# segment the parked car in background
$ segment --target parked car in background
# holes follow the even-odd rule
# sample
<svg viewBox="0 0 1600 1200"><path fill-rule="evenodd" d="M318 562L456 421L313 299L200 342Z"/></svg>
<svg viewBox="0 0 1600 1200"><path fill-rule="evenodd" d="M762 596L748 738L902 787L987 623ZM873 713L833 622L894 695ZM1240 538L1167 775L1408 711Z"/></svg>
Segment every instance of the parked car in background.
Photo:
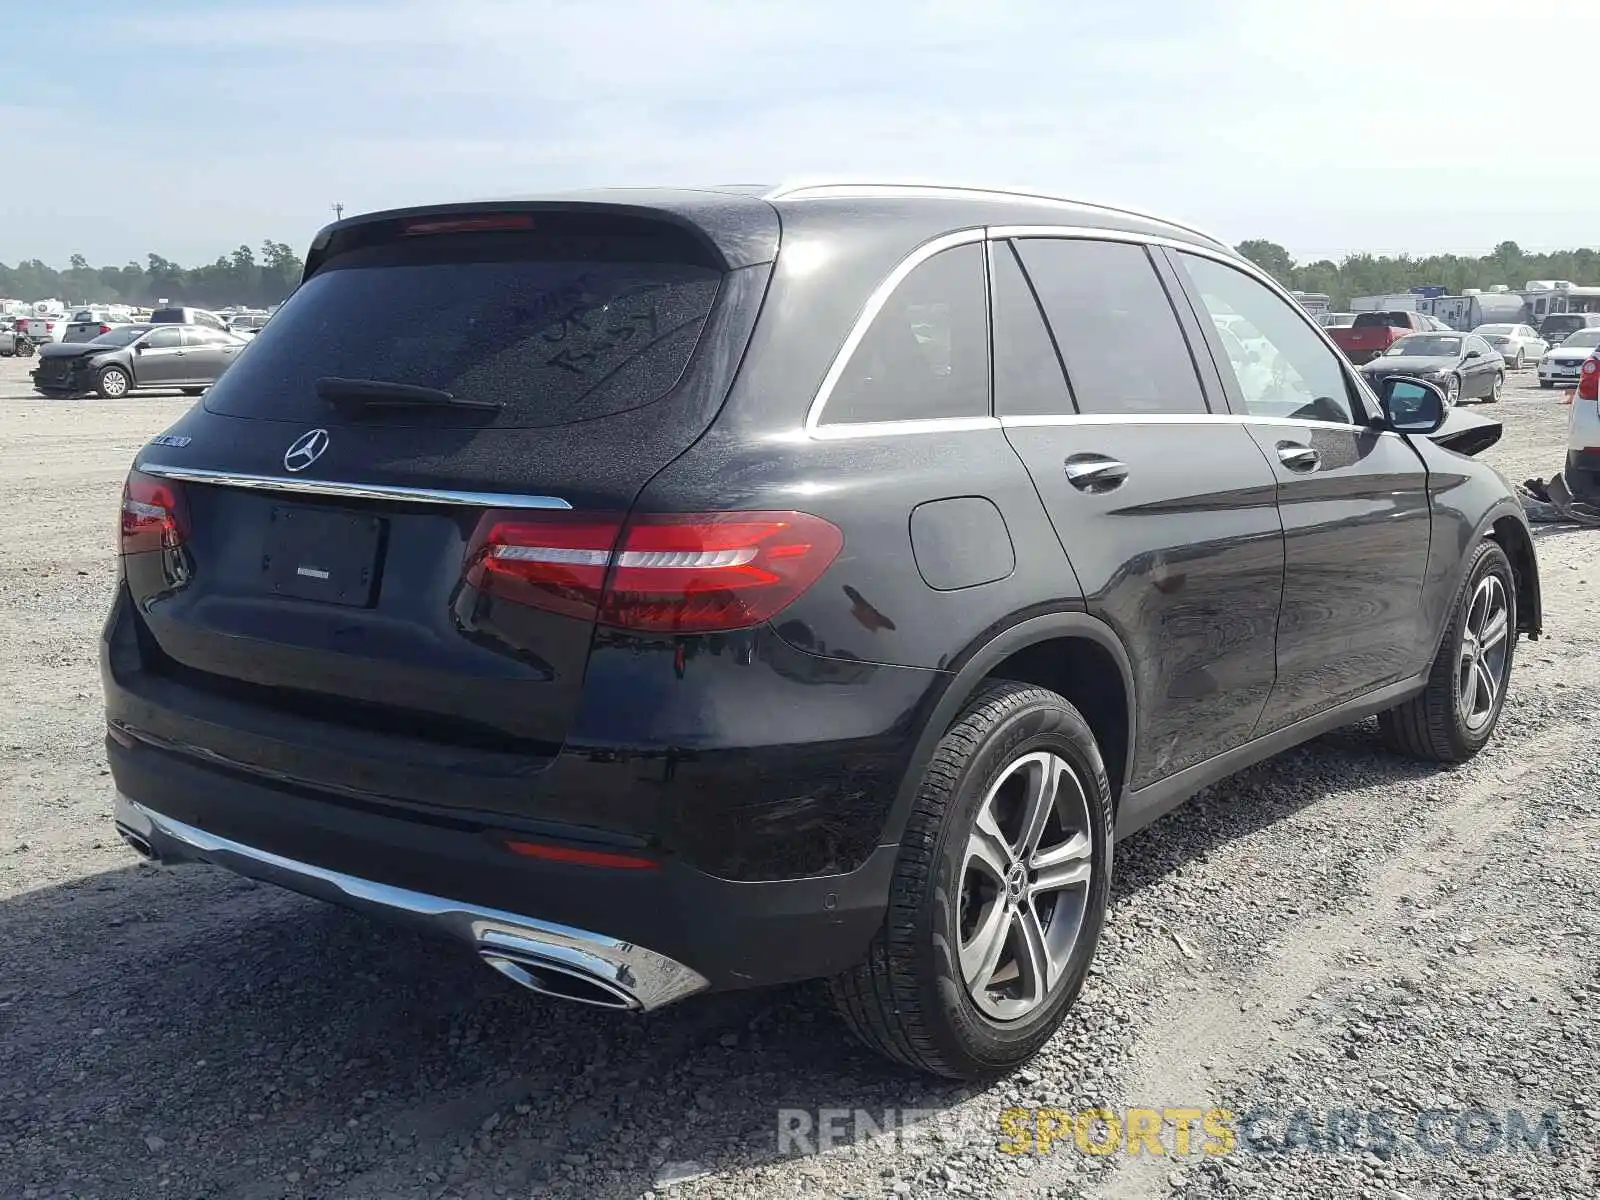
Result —
<svg viewBox="0 0 1600 1200"><path fill-rule="evenodd" d="M1549 346L1530 325L1522 324L1500 324L1483 324L1472 330L1473 335L1483 338L1504 358L1509 369L1520 371L1527 362L1540 362Z"/></svg>
<svg viewBox="0 0 1600 1200"><path fill-rule="evenodd" d="M227 318L227 330L236 335L247 339L253 337L266 325L268 318L265 313L234 313Z"/></svg>
<svg viewBox="0 0 1600 1200"><path fill-rule="evenodd" d="M61 341L65 343L88 342L116 328L132 323L129 319L107 309L81 309L71 314Z"/></svg>
<svg viewBox="0 0 1600 1200"><path fill-rule="evenodd" d="M1360 365L1386 352L1395 341L1411 333L1430 331L1433 327L1428 317L1413 310L1391 310L1387 311L1357 313L1350 327L1335 327L1327 331L1330 337L1352 363Z"/></svg>
<svg viewBox="0 0 1600 1200"><path fill-rule="evenodd" d="M18 352L18 335L16 331L17 320L0 318L0 357L14 357ZM28 353L32 352L32 342L27 342Z"/></svg>
<svg viewBox="0 0 1600 1200"><path fill-rule="evenodd" d="M1505 364L1500 354L1481 337L1452 331L1448 333L1431 332L1406 336L1396 341L1380 356L1363 365L1360 372L1377 389L1390 377L1408 377L1422 379L1439 386L1445 393L1448 406L1465 399L1482 399L1492 403L1500 400L1505 376Z"/></svg>
<svg viewBox="0 0 1600 1200"><path fill-rule="evenodd" d="M227 323L224 318L208 310L175 306L155 308L149 315L148 322L154 324L172 323L204 326L222 331L227 331Z"/></svg>
<svg viewBox="0 0 1600 1200"><path fill-rule="evenodd" d="M1538 325L1538 335L1552 347L1562 344L1569 335L1579 330L1600 327L1600 313L1583 313L1568 312L1549 314Z"/></svg>
<svg viewBox="0 0 1600 1200"><path fill-rule="evenodd" d="M1578 381L1583 363L1600 345L1600 326L1580 329L1566 336L1560 343L1551 346L1540 361L1538 375L1540 387L1548 389L1564 384L1573 384Z"/></svg>
<svg viewBox="0 0 1600 1200"><path fill-rule="evenodd" d="M1291 296L1217 238L1140 213L970 188L836 185L770 191L632 190L365 214L319 232L295 295L203 400L137 454L123 492L118 579L100 647L117 829L147 859L200 861L451 935L505 978L544 994L612 1009L651 1010L698 993L825 978L847 1027L890 1059L944 1077L987 1079L1025 1063L1058 1029L1089 974L1112 887L1113 845L1215 780L1326 731L1373 715L1388 746L1424 761L1462 762L1490 741L1506 696L1518 633L1541 629L1537 560L1521 503L1493 468L1434 442L1449 414L1433 384L1390 378L1375 395Z"/></svg>
<svg viewBox="0 0 1600 1200"><path fill-rule="evenodd" d="M117 328L89 342L41 346L39 362L31 374L35 390L50 397L72 397L95 392L106 398L119 398L139 389L176 388L195 396L221 376L246 342L230 334L204 326L141 323Z"/></svg>
<svg viewBox="0 0 1600 1200"><path fill-rule="evenodd" d="M1348 327L1352 325L1357 314L1350 312L1330 312L1319 313L1316 318L1319 325L1327 329Z"/></svg>
<svg viewBox="0 0 1600 1200"><path fill-rule="evenodd" d="M64 338L68 323L67 315L32 316L25 319L19 327L19 332L23 333L36 345L59 342Z"/></svg>

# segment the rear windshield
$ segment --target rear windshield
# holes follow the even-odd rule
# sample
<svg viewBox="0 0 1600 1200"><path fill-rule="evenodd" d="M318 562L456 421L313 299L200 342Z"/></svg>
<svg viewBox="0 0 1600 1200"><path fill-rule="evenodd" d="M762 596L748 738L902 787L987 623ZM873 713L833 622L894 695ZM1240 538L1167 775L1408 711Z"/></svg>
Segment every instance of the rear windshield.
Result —
<svg viewBox="0 0 1600 1200"><path fill-rule="evenodd" d="M154 310L147 320L152 323L177 323L181 324L188 323L184 308L164 308Z"/></svg>
<svg viewBox="0 0 1600 1200"><path fill-rule="evenodd" d="M1353 322L1353 328L1366 328L1383 326L1407 328L1411 327L1411 314L1403 312L1374 312L1357 314Z"/></svg>
<svg viewBox="0 0 1600 1200"><path fill-rule="evenodd" d="M681 236L501 234L442 235L360 248L337 255L293 294L205 398L208 409L229 415L335 424L552 426L612 415L657 401L677 383L689 362L722 282L719 270L683 260ZM444 390L459 400L499 404L492 416L475 409L336 409L317 397L316 382L323 377L382 381Z"/></svg>

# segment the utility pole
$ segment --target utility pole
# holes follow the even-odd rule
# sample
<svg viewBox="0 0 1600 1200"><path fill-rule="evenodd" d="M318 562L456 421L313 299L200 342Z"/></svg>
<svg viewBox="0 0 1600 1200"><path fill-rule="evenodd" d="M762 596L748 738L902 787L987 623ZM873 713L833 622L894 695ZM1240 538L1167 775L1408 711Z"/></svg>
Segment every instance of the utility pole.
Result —
<svg viewBox="0 0 1600 1200"><path fill-rule="evenodd" d="M331 206L335 214L336 220L342 219L342 214L344 210L344 204L336 202Z"/></svg>

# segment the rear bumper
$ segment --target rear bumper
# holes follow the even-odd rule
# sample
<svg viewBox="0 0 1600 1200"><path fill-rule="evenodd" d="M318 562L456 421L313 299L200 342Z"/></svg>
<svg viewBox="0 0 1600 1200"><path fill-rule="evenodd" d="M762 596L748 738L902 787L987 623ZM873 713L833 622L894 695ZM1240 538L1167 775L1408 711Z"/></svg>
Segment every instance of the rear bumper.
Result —
<svg viewBox="0 0 1600 1200"><path fill-rule="evenodd" d="M165 862L203 862L460 941L515 979L514 965L532 958L566 964L573 974L610 981L614 991L634 1001L614 1007L653 1008L697 992L790 982L836 974L860 960L883 917L896 849L879 846L858 869L845 874L755 883L720 880L667 857L652 869L598 867L524 858L505 847L505 830L470 819L424 821L323 800L248 778L158 747L107 739L108 758L118 791L118 829Z"/></svg>
<svg viewBox="0 0 1600 1200"><path fill-rule="evenodd" d="M1569 450L1563 475L1574 498L1593 504L1600 503L1600 450Z"/></svg>
<svg viewBox="0 0 1600 1200"><path fill-rule="evenodd" d="M698 973L646 948L585 930L543 922L516 914L378 883L287 858L217 836L165 816L119 794L115 820L122 837L142 853L164 862L203 862L388 919L419 925L468 944L503 972L529 961L564 965L572 978L596 981L595 1004L611 995L615 1007L654 1009L706 989L707 981Z"/></svg>

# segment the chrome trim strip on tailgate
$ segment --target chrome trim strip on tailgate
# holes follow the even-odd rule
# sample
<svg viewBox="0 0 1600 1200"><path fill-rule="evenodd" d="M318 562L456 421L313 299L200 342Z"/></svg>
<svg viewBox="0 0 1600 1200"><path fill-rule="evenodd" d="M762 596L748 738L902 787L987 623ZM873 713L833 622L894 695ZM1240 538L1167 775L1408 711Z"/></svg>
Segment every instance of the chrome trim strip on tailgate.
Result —
<svg viewBox="0 0 1600 1200"><path fill-rule="evenodd" d="M247 474L177 466L146 461L135 468L142 473L173 480L236 488L330 497L493 508L571 510L571 504L559 497L492 492L462 491Z"/></svg>

